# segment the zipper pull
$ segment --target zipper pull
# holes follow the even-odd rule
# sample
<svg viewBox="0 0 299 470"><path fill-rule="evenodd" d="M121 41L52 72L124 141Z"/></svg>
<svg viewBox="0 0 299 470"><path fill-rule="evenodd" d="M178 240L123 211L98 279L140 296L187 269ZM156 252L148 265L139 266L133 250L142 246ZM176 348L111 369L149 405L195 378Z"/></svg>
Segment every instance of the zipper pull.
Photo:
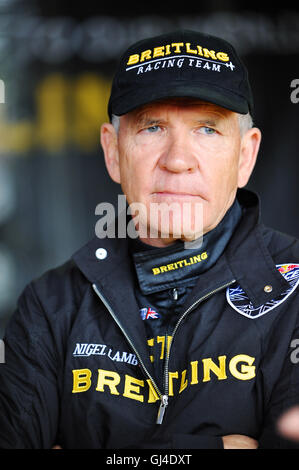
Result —
<svg viewBox="0 0 299 470"><path fill-rule="evenodd" d="M168 405L168 397L167 395L163 395L161 398L161 402L158 413L156 424L162 424L164 415L166 410L166 408Z"/></svg>

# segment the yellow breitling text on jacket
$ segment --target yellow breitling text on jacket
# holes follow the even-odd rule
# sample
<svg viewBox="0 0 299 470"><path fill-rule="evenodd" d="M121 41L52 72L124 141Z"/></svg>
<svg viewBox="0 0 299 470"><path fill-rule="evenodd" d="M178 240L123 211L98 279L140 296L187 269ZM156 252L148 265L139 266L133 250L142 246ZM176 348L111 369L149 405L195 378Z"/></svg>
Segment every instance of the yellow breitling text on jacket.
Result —
<svg viewBox="0 0 299 470"><path fill-rule="evenodd" d="M196 386L201 382L203 384L212 380L226 380L230 376L242 381L250 380L255 377L255 368L254 364L255 358L246 354L242 353L229 358L225 354L214 358L210 357L191 361L187 368L181 371L169 371L169 396L174 396L174 389L179 394L183 392L186 388ZM83 393L93 388L95 391L114 395L121 395L127 398L141 402L153 403L160 399L150 379L142 380L128 374L121 374L113 370L108 370L100 368L95 372L87 368L72 370L73 378L73 384L72 393ZM151 361L153 362L153 356L150 356Z"/></svg>

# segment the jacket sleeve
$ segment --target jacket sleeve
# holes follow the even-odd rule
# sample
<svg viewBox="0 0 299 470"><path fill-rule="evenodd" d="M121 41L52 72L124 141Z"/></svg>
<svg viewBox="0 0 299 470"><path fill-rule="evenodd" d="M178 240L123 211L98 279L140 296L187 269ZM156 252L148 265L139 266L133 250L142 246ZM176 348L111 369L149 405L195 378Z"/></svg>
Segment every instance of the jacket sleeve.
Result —
<svg viewBox="0 0 299 470"><path fill-rule="evenodd" d="M268 404L265 409L264 421L261 434L258 439L259 443L259 449L299 449L299 442L293 441L287 439L279 433L277 426L278 421L282 414L293 406L299 404L299 350L298 346L299 338L299 325L293 331L286 354L285 353L283 365L278 379L269 398ZM274 356L279 350L279 342L284 341L279 335L283 336L283 332L280 327L276 341L276 351L272 350ZM292 345L297 343L297 353ZM296 343L293 339L297 339Z"/></svg>
<svg viewBox="0 0 299 470"><path fill-rule="evenodd" d="M59 407L57 379L58 360L51 328L46 315L31 283L19 298L18 307L9 322L4 336L5 356L5 363L0 364L0 448L4 449L41 448L51 448L56 439L58 424Z"/></svg>

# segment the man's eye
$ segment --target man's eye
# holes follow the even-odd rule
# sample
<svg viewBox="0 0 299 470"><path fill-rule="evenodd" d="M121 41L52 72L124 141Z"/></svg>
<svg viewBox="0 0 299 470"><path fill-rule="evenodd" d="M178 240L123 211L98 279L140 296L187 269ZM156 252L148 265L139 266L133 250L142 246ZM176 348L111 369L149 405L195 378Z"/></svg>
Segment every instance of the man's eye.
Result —
<svg viewBox="0 0 299 470"><path fill-rule="evenodd" d="M144 130L150 133L154 133L158 131L159 129L160 131L160 126L156 125L155 125L148 127Z"/></svg>
<svg viewBox="0 0 299 470"><path fill-rule="evenodd" d="M201 128L200 126L199 132L206 135L212 135L216 133L216 130L210 127L206 126L202 126Z"/></svg>

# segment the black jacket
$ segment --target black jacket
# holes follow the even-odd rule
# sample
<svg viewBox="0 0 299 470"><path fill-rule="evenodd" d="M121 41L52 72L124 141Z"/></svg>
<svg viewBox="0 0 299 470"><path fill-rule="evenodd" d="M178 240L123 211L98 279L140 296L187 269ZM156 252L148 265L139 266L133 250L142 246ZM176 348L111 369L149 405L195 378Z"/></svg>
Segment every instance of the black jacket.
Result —
<svg viewBox="0 0 299 470"><path fill-rule="evenodd" d="M164 338L155 338L148 343L145 334L144 322L140 318L133 287L134 268L128 253L128 239L93 239L62 266L48 272L28 285L19 299L18 308L8 324L4 338L6 363L0 366L0 448L51 448L53 444L59 444L64 448L170 448L174 449L222 448L222 435L243 434L258 439L261 448L285 448L293 445L279 436L275 429L277 419L285 409L299 401L299 367L290 342L299 337L298 309L299 245L296 239L267 228L260 223L257 197L251 192L243 190L237 194L245 213L224 253L210 269L202 274L190 295L173 334L165 369L164 385L156 385L150 351L153 344L161 345L161 356L154 360L164 360L168 351ZM108 255L101 260L94 255L98 248L104 248ZM164 413L162 424L156 424L159 407ZM168 397L168 406L160 408L164 395Z"/></svg>

